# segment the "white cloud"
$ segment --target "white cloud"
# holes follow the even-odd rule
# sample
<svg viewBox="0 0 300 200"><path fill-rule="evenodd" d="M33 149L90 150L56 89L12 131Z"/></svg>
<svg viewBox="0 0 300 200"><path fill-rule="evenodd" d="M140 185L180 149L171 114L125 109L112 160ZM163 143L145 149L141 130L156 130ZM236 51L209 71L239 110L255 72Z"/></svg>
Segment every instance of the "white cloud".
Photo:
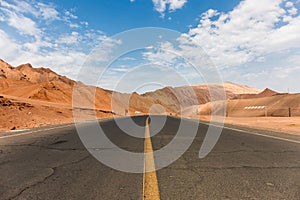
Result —
<svg viewBox="0 0 300 200"><path fill-rule="evenodd" d="M72 28L80 28L79 24L75 23L69 23L69 27Z"/></svg>
<svg viewBox="0 0 300 200"><path fill-rule="evenodd" d="M262 1L258 0L246 0L243 1L231 11L227 13L218 13L218 11L208 10L202 17L197 27L189 29L189 35L197 41L209 55L212 59L219 67L236 66L256 59L266 54L285 50L291 48L300 48L300 37L298 33L300 32L300 20L299 16L291 16L282 6L282 0L266 0ZM290 17L287 23L282 25L278 25L283 21L283 17ZM215 21L211 17L218 17ZM294 6L289 4L290 8Z"/></svg>
<svg viewBox="0 0 300 200"><path fill-rule="evenodd" d="M187 1L188 0L169 0L169 10L174 11L177 9L178 9L182 8Z"/></svg>
<svg viewBox="0 0 300 200"><path fill-rule="evenodd" d="M87 26L88 24L89 23L85 22L78 21L78 16L74 14L74 10L76 9L72 9L64 11L64 15L62 16L62 20L71 28L77 28L77 29L81 27L80 25L82 25Z"/></svg>
<svg viewBox="0 0 300 200"><path fill-rule="evenodd" d="M177 62L179 57L178 57L175 52L177 51L175 50L172 43L168 42L163 42L165 43L161 43L158 48L151 48L149 47L147 51L142 53L144 59L157 66L160 66L162 70L164 69L168 69L169 67L173 67Z"/></svg>
<svg viewBox="0 0 300 200"><path fill-rule="evenodd" d="M298 51L291 55L287 58L287 62L291 64L293 66L299 66L300 68L300 58L299 60L300 56L300 50L298 50Z"/></svg>
<svg viewBox="0 0 300 200"><path fill-rule="evenodd" d="M6 24L17 29L19 34L32 36L38 40L40 39L42 32L41 28L39 23L48 23L54 20L61 20L59 17L59 13L53 5L42 3L35 1L13 1L9 3L4 0L0 0L0 10L2 11L1 16L1 21L8 23Z"/></svg>
<svg viewBox="0 0 300 200"><path fill-rule="evenodd" d="M43 18L43 19L48 20L54 20L59 19L59 14L57 10L56 10L54 6L49 5L42 3L38 3L37 6L39 8L40 14Z"/></svg>
<svg viewBox="0 0 300 200"><path fill-rule="evenodd" d="M216 16L220 14L217 10L209 9L209 10L202 14L202 21L205 22L204 19L206 19L206 20L212 17Z"/></svg>
<svg viewBox="0 0 300 200"><path fill-rule="evenodd" d="M120 72L127 72L131 70L127 68L118 67L120 68L112 68L111 71Z"/></svg>
<svg viewBox="0 0 300 200"><path fill-rule="evenodd" d="M1 8L2 11L6 12L6 14L8 25L9 25L17 29L19 32L21 34L33 36L38 38L40 36L41 32L37 26L37 24L31 19L22 15L19 15L9 10Z"/></svg>
<svg viewBox="0 0 300 200"><path fill-rule="evenodd" d="M294 3L290 1L287 1L285 5L287 8L293 7L294 5Z"/></svg>
<svg viewBox="0 0 300 200"><path fill-rule="evenodd" d="M6 8L17 12L24 13L30 13L35 16L37 17L38 16L38 12L34 7L30 5L26 2L22 1L18 1L14 3L16 4L11 4L7 2L4 0L0 0L0 5L2 8Z"/></svg>
<svg viewBox="0 0 300 200"><path fill-rule="evenodd" d="M226 80L232 80L237 79L237 83L243 83L251 85L257 85L262 87L272 86L281 90L287 87L292 88L294 92L300 88L293 83L298 82L299 76L295 78L295 73L300 71L299 64L294 63L300 63L299 53L300 47L300 17L298 12L291 12L288 10L295 9L296 4L287 3L283 0L243 0L232 10L226 13L211 9L201 15L199 23L196 27L192 27L187 34L183 34L178 40L180 46L168 45L158 47L173 52L186 58L193 63L206 66L204 58L212 60L215 64L217 68ZM177 61L172 55L166 54L166 51L153 51L149 50L143 57L154 64L172 65L176 65ZM235 75L229 71L239 70ZM206 52L209 57L205 56L202 49ZM208 61L207 66L212 65ZM275 84L276 80L281 84Z"/></svg>
<svg viewBox="0 0 300 200"><path fill-rule="evenodd" d="M36 17L39 17L40 15L40 14L39 10L25 1L15 1L15 7L14 5L10 5L12 9L13 8L16 11L22 13L29 13Z"/></svg>
<svg viewBox="0 0 300 200"><path fill-rule="evenodd" d="M109 64L105 62L109 61L112 57L113 56L112 54L113 48L117 47L118 45L122 44L122 41L117 39L112 38L105 36L101 36L103 37L99 38L101 42L99 46L96 47L90 55L90 63L96 63L94 64L90 64L93 65L98 66L102 64Z"/></svg>
<svg viewBox="0 0 300 200"><path fill-rule="evenodd" d="M44 51L36 51L36 47L40 48L41 47L47 46L44 42L43 44L31 43L24 43L26 44L19 43L12 38L7 35L4 31L0 30L0 48L6 50L1 52L1 58L15 66L24 63L30 63L36 67L48 67L55 71L64 75L67 75L72 78L76 78L76 74L78 71L81 64L84 60L87 55L75 49L71 50L68 50L62 47L57 48L50 51L42 52Z"/></svg>
<svg viewBox="0 0 300 200"><path fill-rule="evenodd" d="M67 35L63 36L56 41L57 43L64 44L73 44L77 43L80 39L79 33L77 32L73 32L69 35Z"/></svg>
<svg viewBox="0 0 300 200"><path fill-rule="evenodd" d="M86 29L88 22L80 21L72 9L69 11L61 11L57 10L55 5L42 3L37 0L23 1L11 1L0 0L0 9L1 13L0 18L3 24L0 28L0 48L5 50L1 52L1 58L15 66L24 63L30 63L36 67L48 67L62 75L66 75L73 79L77 78L77 74L82 64L91 50L103 40L107 40L107 50L115 42L100 31ZM16 30L8 35L7 30L8 27L12 27ZM77 27L75 32L69 27ZM53 32L53 27L58 30Z"/></svg>
<svg viewBox="0 0 300 200"><path fill-rule="evenodd" d="M14 59L13 58L13 55L18 55L18 50L20 47L17 43L10 38L4 31L0 29L0 49L3 49L2 53L1 51L1 56L3 56L3 59L6 58L10 60ZM5 48L5 52L4 50Z"/></svg>
<svg viewBox="0 0 300 200"><path fill-rule="evenodd" d="M277 66L270 69L262 69L258 71L252 72L243 72L236 70L225 73L225 80L228 80L244 84L261 89L265 89L266 87L270 88L279 92L287 92L288 87L290 92L299 92L300 88L299 84L294 84L299 81L300 65L296 66Z"/></svg>
<svg viewBox="0 0 300 200"><path fill-rule="evenodd" d="M160 13L163 18L167 10L172 12L173 11L178 10L176 9L181 9L187 1L188 0L152 0L152 1L154 5L154 9Z"/></svg>
<svg viewBox="0 0 300 200"><path fill-rule="evenodd" d="M137 58L129 57L122 57L118 60L125 61L135 61L136 59Z"/></svg>
<svg viewBox="0 0 300 200"><path fill-rule="evenodd" d="M89 24L89 23L85 21L81 21L80 24L83 25L88 26Z"/></svg>
<svg viewBox="0 0 300 200"><path fill-rule="evenodd" d="M74 15L71 11L65 11L65 15L73 19L78 19L78 16Z"/></svg>
<svg viewBox="0 0 300 200"><path fill-rule="evenodd" d="M9 3L4 0L0 0L1 6L1 7L9 9L9 10L23 14L30 14L35 17L38 18L40 17L44 19L45 20L54 20L59 19L59 14L55 7L55 6L52 5L39 2L33 1L29 3L28 1L14 1L14 5L13 3Z"/></svg>

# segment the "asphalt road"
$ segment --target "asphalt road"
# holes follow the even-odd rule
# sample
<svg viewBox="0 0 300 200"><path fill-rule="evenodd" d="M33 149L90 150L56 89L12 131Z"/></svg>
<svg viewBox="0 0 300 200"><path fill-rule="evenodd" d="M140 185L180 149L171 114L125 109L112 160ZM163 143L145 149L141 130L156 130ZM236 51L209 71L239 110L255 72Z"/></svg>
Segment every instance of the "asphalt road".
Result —
<svg viewBox="0 0 300 200"><path fill-rule="evenodd" d="M293 137L286 141L270 137L252 134L253 130L247 130L241 131L229 129L223 129L222 134L217 144L211 153L203 159L198 158L199 150L209 126L200 123L197 134L188 150L177 160L170 165L156 172L159 191L161 199L296 199L300 199L300 143L296 143L300 138ZM121 199L143 199L143 173L127 173L118 171L106 166L93 157L86 149L79 138L74 125L70 124L60 126L35 129L18 133L14 136L8 136L0 135L0 199ZM122 149L133 152L144 152L144 139L130 136L126 134L111 120L104 120L99 123L111 141ZM160 149L170 143L178 130L180 119L168 117L165 126L155 135L151 138L154 151ZM146 116L142 117L133 117L134 121L141 126L145 125ZM82 124L88 131L92 123ZM288 138L284 135L275 135L277 137ZM196 122L187 120L192 126ZM267 131L259 134L271 135ZM98 152L107 150L99 147ZM154 129L150 124L150 134ZM123 118L122 120L128 120L131 118ZM144 131L139 134L143 137Z"/></svg>

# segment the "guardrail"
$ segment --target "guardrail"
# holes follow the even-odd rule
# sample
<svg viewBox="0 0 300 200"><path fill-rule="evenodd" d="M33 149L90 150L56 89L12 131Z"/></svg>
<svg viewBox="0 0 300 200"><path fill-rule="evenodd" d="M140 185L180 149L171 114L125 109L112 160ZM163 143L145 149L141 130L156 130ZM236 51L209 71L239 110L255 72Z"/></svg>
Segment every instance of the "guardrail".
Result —
<svg viewBox="0 0 300 200"><path fill-rule="evenodd" d="M239 107L234 107L226 110L226 116L246 116L244 117L251 116L263 116L267 117L271 116L276 117L287 117L300 116L300 108L286 107L270 107L262 105L255 105L257 106L249 105L251 106Z"/></svg>
<svg viewBox="0 0 300 200"><path fill-rule="evenodd" d="M264 109L265 113L265 117L269 116L268 115L267 106L247 106L243 108L246 110L254 110L259 109L257 110L261 109Z"/></svg>

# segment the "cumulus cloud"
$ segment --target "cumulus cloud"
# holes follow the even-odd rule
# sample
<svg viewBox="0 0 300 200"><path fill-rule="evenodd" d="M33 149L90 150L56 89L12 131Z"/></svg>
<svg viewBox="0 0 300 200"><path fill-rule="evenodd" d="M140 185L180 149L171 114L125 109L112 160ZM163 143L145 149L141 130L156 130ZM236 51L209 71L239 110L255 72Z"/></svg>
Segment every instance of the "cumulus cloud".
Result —
<svg viewBox="0 0 300 200"><path fill-rule="evenodd" d="M178 38L179 46L169 45L161 45L160 48L175 52L196 63L204 62L200 59L205 55L199 56L203 49L222 74L225 80L233 80L235 76L241 84L247 79L251 85L255 85L259 87L264 87L268 85L275 85L276 78L282 82L288 83L299 81L292 74L299 71L300 64L300 57L298 56L300 48L300 17L297 8L299 2L289 2L282 0L244 0L229 12L222 12L212 9L208 10L201 15L198 25L194 27L191 27L189 31ZM165 51L149 51L144 54L144 58L155 64L160 58L165 59L166 65L172 63L176 66L176 59L169 55L167 58ZM265 83L266 77L272 77L272 81ZM294 91L300 89L293 84ZM190 45L191 40L196 44L198 45ZM234 76L230 71L236 71ZM249 77L256 82L251 82ZM283 89L276 84L277 88ZM264 71L264 73L257 73L260 71ZM287 81L290 77L292 79Z"/></svg>
<svg viewBox="0 0 300 200"><path fill-rule="evenodd" d="M163 18L164 16L166 11L172 11L170 12L177 10L177 9L181 9L187 1L188 0L152 0L152 1L154 5L154 9L160 13Z"/></svg>
<svg viewBox="0 0 300 200"><path fill-rule="evenodd" d="M215 10L209 10L205 13L202 16L197 27L191 28L188 34L198 42L210 56L217 65L221 67L236 66L257 59L265 54L267 54L292 48L300 48L300 38L299 34L300 28L300 17L290 13L284 8L282 0L267 0L263 1L257 0L246 0L241 2L238 6L228 13L220 13ZM289 10L295 8L294 4L288 3ZM289 21L284 23L283 18L290 17Z"/></svg>

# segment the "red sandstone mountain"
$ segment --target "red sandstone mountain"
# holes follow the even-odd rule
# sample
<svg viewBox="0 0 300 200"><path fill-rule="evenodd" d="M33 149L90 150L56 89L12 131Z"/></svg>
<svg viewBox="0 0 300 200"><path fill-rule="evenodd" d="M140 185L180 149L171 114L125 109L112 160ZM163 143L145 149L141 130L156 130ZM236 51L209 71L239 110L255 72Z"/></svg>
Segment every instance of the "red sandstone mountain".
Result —
<svg viewBox="0 0 300 200"><path fill-rule="evenodd" d="M126 102L124 101L126 98L130 98L130 104L129 111L133 112L137 110L141 112L147 112L151 105L156 102L152 99L148 99L139 95L134 95L124 94L103 89L98 87L88 86L60 75L47 68L34 68L29 64L24 64L17 67L13 67L2 60L0 60L0 94L16 97L36 100L72 106L72 100L73 90L74 84L84 88L83 93L75 100L81 101L84 99L83 105L87 105L93 108L110 111L123 108L120 112L124 113L123 109ZM112 93L117 94L114 103L114 108L111 107ZM95 98L95 104L93 101Z"/></svg>

